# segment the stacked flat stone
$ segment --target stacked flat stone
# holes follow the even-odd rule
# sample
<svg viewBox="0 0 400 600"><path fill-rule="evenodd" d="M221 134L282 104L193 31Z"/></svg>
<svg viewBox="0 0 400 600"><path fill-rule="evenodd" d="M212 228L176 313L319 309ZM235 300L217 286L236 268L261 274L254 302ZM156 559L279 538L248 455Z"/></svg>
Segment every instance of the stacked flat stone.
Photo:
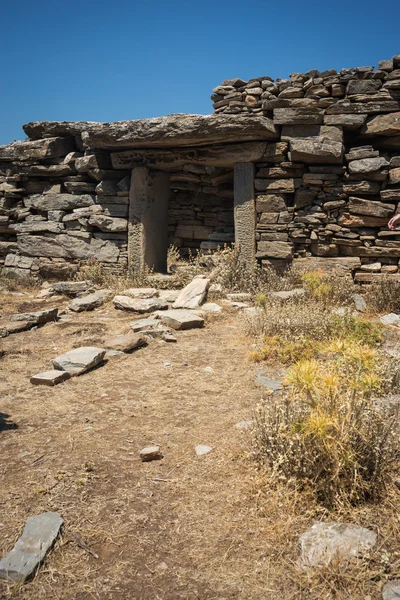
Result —
<svg viewBox="0 0 400 600"><path fill-rule="evenodd" d="M72 275L76 270L79 262L94 257L114 271L123 270L127 263L127 244L126 240L129 186L129 171L118 171L111 168L110 154L106 152L96 153L89 150L83 151L81 139L71 136L58 136L9 144L0 148L0 264L4 275L19 277L39 274L43 277L63 278Z"/></svg>
<svg viewBox="0 0 400 600"><path fill-rule="evenodd" d="M377 70L372 67L344 69L339 73L333 70L323 72L313 71L303 74L292 74L289 80L261 78L247 82L238 79L226 81L213 92L215 112L234 113L250 112L261 113L272 119L280 131L280 141L270 145L263 162L256 163L255 186L257 221L256 229L257 257L265 265L273 265L299 257L353 257L352 266L356 268L355 279L360 282L370 282L381 273L397 273L400 254L400 230L389 231L387 224L389 219L400 211L400 55L390 60L381 61Z"/></svg>

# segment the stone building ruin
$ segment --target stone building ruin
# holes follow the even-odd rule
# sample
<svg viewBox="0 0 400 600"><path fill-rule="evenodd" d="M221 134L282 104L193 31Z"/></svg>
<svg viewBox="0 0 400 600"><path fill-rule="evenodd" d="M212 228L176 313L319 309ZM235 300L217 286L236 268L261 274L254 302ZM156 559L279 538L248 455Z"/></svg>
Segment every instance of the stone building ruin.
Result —
<svg viewBox="0 0 400 600"><path fill-rule="evenodd" d="M144 265L165 272L168 246L174 243L184 254L200 248L210 250L236 241L243 261L257 260L264 266L280 267L293 262L319 264L351 270L356 282L370 282L381 273L397 275L400 252L400 230L388 230L388 220L400 210L400 55L380 62L378 66L291 74L289 79L258 78L247 81L240 79L227 80L213 90L214 114L206 116L181 114L158 118L110 123L78 122L32 122L22 127L29 139L0 147L0 268L3 274L16 277L37 276L62 279L74 275L80 262L94 257L108 269L118 272L141 269Z"/></svg>

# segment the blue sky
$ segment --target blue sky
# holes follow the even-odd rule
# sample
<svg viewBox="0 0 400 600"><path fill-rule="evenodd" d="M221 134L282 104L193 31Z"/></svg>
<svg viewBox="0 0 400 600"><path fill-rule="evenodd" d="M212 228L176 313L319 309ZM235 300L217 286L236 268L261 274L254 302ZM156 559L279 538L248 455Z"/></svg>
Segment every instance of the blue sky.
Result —
<svg viewBox="0 0 400 600"><path fill-rule="evenodd" d="M303 72L313 68L323 69L371 65L400 53L400 35L398 21L398 0L388 0L380 6L361 0L337 0L333 2L261 0L163 0L79 0L16 0L12 1L1 2L0 145L23 137L22 124L34 120L78 120L109 121L142 118L181 112L206 114L212 112L210 91L224 79L238 76L246 79L263 75L286 78L291 72Z"/></svg>

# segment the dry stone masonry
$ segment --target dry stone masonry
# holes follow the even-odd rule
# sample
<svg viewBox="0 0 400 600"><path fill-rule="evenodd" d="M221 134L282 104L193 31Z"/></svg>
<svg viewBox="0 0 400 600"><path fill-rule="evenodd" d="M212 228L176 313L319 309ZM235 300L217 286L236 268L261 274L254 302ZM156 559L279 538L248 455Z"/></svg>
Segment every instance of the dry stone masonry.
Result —
<svg viewBox="0 0 400 600"><path fill-rule="evenodd" d="M165 270L168 244L175 244L183 254L201 248L208 251L236 241L244 261L257 259L262 265L280 267L294 261L353 271L356 282L370 282L383 273L396 275L400 256L400 231L388 229L388 220L399 212L400 198L400 54L373 67L294 73L287 80L262 77L245 81L241 79L227 80L213 90L214 115L180 115L112 123L72 122L32 122L23 127L29 139L0 147L0 265L3 275L18 277L33 276L62 279L73 276L81 263L94 258L111 271L137 270L146 265L158 271Z"/></svg>

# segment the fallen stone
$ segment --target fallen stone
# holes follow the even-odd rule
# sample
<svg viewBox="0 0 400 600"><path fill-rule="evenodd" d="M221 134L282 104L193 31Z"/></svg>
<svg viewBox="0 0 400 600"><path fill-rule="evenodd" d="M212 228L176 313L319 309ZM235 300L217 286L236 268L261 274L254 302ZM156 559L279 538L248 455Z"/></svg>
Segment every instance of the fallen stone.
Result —
<svg viewBox="0 0 400 600"><path fill-rule="evenodd" d="M106 349L116 350L122 352L127 353L141 347L149 345L144 336L133 332L129 333L124 335L119 335L112 338L107 339L103 344Z"/></svg>
<svg viewBox="0 0 400 600"><path fill-rule="evenodd" d="M58 308L49 309L35 312L13 314L10 317L10 321L22 321L29 322L35 325L44 324L50 321L53 321L57 319L58 312Z"/></svg>
<svg viewBox="0 0 400 600"><path fill-rule="evenodd" d="M335 558L344 559L349 559L355 557L361 557L371 550L376 543L377 539L377 534L368 529L351 524L339 523L327 523L317 522L311 528L301 535L299 539L301 551L301 561L303 568L312 567L328 566Z"/></svg>
<svg viewBox="0 0 400 600"><path fill-rule="evenodd" d="M173 305L173 308L180 309L195 309L200 307L206 297L208 289L210 284L210 280L205 278L195 278L180 292Z"/></svg>
<svg viewBox="0 0 400 600"><path fill-rule="evenodd" d="M381 317L380 317L379 321L385 325L400 326L400 317L398 314L394 313L390 313Z"/></svg>
<svg viewBox="0 0 400 600"><path fill-rule="evenodd" d="M145 299L155 298L159 297L159 293L157 289L153 288L129 288L121 294L127 296L134 298Z"/></svg>
<svg viewBox="0 0 400 600"><path fill-rule="evenodd" d="M156 314L163 324L176 330L185 330L195 328L200 328L204 326L204 318L188 309L171 309Z"/></svg>
<svg viewBox="0 0 400 600"><path fill-rule="evenodd" d="M268 389L273 391L277 391L282 389L282 386L281 381L277 380L273 380L269 378L265 375L265 371L261 370L258 370L255 379L255 383L256 383Z"/></svg>
<svg viewBox="0 0 400 600"><path fill-rule="evenodd" d="M26 331L30 329L36 325L33 321L16 321L14 322L10 322L6 323L4 327L2 325L2 330L4 329L5 333L0 337L5 337L8 335L21 332Z"/></svg>
<svg viewBox="0 0 400 600"><path fill-rule="evenodd" d="M27 519L22 535L17 541L13 548L0 562L0 578L19 583L23 583L28 578L35 573L48 551L54 543L58 535L63 522L61 516L55 512L46 512Z"/></svg>
<svg viewBox="0 0 400 600"><path fill-rule="evenodd" d="M382 600L400 600L400 580L398 579L396 580L390 581L384 585L382 592Z"/></svg>
<svg viewBox="0 0 400 600"><path fill-rule="evenodd" d="M80 348L74 349L64 354L59 356L52 361L55 369L68 372L72 375L79 375L91 369L100 363L104 358L106 351L105 349L94 347L82 347Z"/></svg>
<svg viewBox="0 0 400 600"><path fill-rule="evenodd" d="M215 303L206 303L201 306L201 310L207 313L219 313L223 310L221 306Z"/></svg>
<svg viewBox="0 0 400 600"><path fill-rule="evenodd" d="M137 321L133 321L129 323L129 325L133 331L134 332L139 332L143 330L150 329L153 327L158 327L159 325L159 320L153 317L147 317L149 318L138 319Z"/></svg>
<svg viewBox="0 0 400 600"><path fill-rule="evenodd" d="M207 454L213 450L213 448L209 446L200 444L195 446L195 451L197 456L202 456L206 454Z"/></svg>
<svg viewBox="0 0 400 600"><path fill-rule="evenodd" d="M171 303L175 302L181 292L178 290L160 290L158 293L159 297L165 300L169 303Z"/></svg>
<svg viewBox="0 0 400 600"><path fill-rule="evenodd" d="M253 423L253 421L251 420L244 420L235 424L235 427L238 429L248 429L252 427Z"/></svg>
<svg viewBox="0 0 400 600"><path fill-rule="evenodd" d="M231 301L237 302L241 302L250 301L252 298L252 294L244 292L239 292L241 293L230 293L226 295L227 299Z"/></svg>
<svg viewBox="0 0 400 600"><path fill-rule="evenodd" d="M159 445L153 445L155 446L150 446L143 448L140 452L140 457L143 462L147 462L155 460L159 460L163 458L163 453L162 455L161 449Z"/></svg>
<svg viewBox="0 0 400 600"><path fill-rule="evenodd" d="M164 299L159 298L136 299L131 297L125 296L115 296L113 300L115 308L125 310L131 311L139 313L145 313L168 309L168 304Z"/></svg>
<svg viewBox="0 0 400 600"><path fill-rule="evenodd" d="M271 298L282 300L284 301L299 297L304 296L305 292L306 291L302 288L296 288L292 290L284 291L272 292L269 294Z"/></svg>
<svg viewBox="0 0 400 600"><path fill-rule="evenodd" d="M99 307L103 305L106 300L112 296L112 290L103 289L95 292L86 296L80 297L72 300L68 306L69 309L75 312L89 311Z"/></svg>
<svg viewBox="0 0 400 600"><path fill-rule="evenodd" d="M49 371L39 373L34 375L30 378L30 382L34 385L41 385L54 386L70 378L71 376L69 372L54 369Z"/></svg>
<svg viewBox="0 0 400 600"><path fill-rule="evenodd" d="M367 304L363 296L359 294L354 294L353 299L355 307L358 312L366 312L367 310Z"/></svg>
<svg viewBox="0 0 400 600"><path fill-rule="evenodd" d="M87 292L91 289L92 285L90 281L59 281L51 284L51 289L58 294L63 294L69 296L74 297L85 292Z"/></svg>

